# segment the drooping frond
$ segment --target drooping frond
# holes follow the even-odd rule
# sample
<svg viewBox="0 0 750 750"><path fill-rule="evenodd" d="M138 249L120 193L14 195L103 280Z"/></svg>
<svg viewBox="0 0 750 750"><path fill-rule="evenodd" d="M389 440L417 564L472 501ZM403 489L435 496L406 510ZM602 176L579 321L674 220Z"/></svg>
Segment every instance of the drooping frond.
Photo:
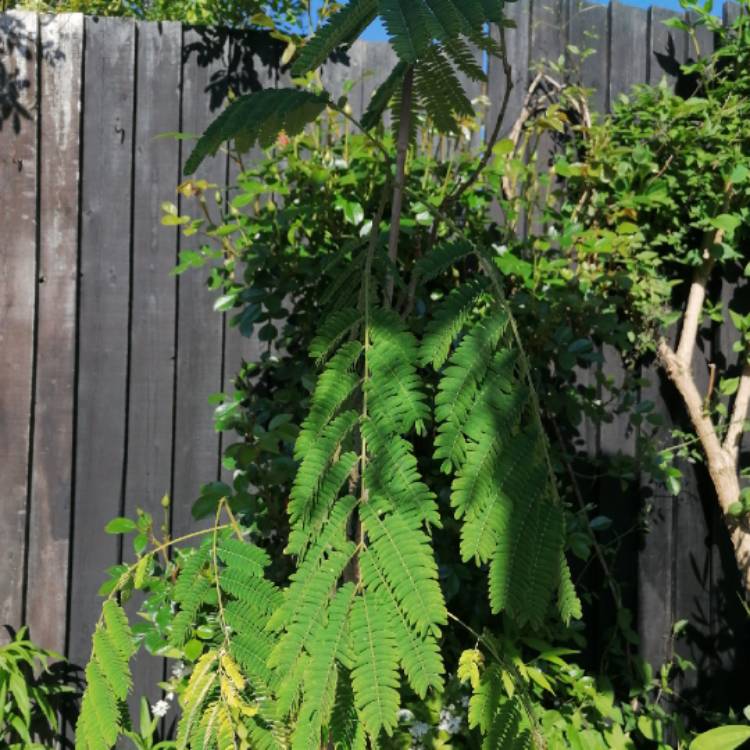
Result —
<svg viewBox="0 0 750 750"><path fill-rule="evenodd" d="M295 89L264 89L238 97L211 123L199 139L184 167L185 175L193 174L207 156L215 154L223 143L234 139L240 152L248 151L257 141L264 149L273 144L279 133L283 131L290 137L299 133L322 112L328 103L328 96Z"/></svg>
<svg viewBox="0 0 750 750"><path fill-rule="evenodd" d="M452 468L460 465L465 457L465 441L462 431L463 425L491 363L495 348L506 326L507 319L501 314L491 316L484 322L474 326L458 346L442 376L435 402L435 414L438 421L438 433L435 440L435 458L444 460L441 469L445 472L450 472Z"/></svg>
<svg viewBox="0 0 750 750"><path fill-rule="evenodd" d="M365 473L365 482L374 504L380 509L398 510L418 523L426 522L439 527L441 523L435 495L421 479L412 445L407 440L384 429L372 420L363 420L360 429L370 448L370 457Z"/></svg>
<svg viewBox="0 0 750 750"><path fill-rule="evenodd" d="M363 580L369 590L378 592L385 607L391 627L400 648L400 662L412 688L423 699L431 687L442 691L444 666L435 636L431 633L420 633L415 630L381 567L377 562L372 553L368 550L361 555L360 562Z"/></svg>
<svg viewBox="0 0 750 750"><path fill-rule="evenodd" d="M368 130L375 127L379 124L384 113L388 108L389 104L402 84L404 76L408 67L407 63L400 61L393 69L386 79L375 91L361 120L362 129Z"/></svg>
<svg viewBox="0 0 750 750"><path fill-rule="evenodd" d="M353 429L358 420L358 414L352 410L338 415L322 429L315 442L308 447L299 467L290 496L288 508L291 523L295 525L308 517L313 510L326 472L333 462L345 439Z"/></svg>
<svg viewBox="0 0 750 750"><path fill-rule="evenodd" d="M560 581L560 567L564 533L564 521L561 508L549 498L548 488L538 486L524 487L520 496L515 494L518 488L508 489L515 499L513 510L507 526L507 532L500 535L498 546L490 566L490 601L493 611L497 612L507 609L519 623L529 622L537 626L542 623L551 599Z"/></svg>
<svg viewBox="0 0 750 750"><path fill-rule="evenodd" d="M194 667L186 688L181 697L182 715L178 724L177 735L177 750L186 750L195 732L199 727L204 715L204 708L217 687L218 683L218 673L216 668L218 663L218 655L216 651L212 650L202 655Z"/></svg>
<svg viewBox="0 0 750 750"><path fill-rule="evenodd" d="M520 712L517 703L513 698L504 702L494 716L488 732L483 742L483 750L525 750L530 747L530 736L527 730L520 730Z"/></svg>
<svg viewBox="0 0 750 750"><path fill-rule="evenodd" d="M329 726L329 734L334 750L366 750L367 739L363 724L359 721L356 709L350 671L342 666L339 671L335 704L333 709Z"/></svg>
<svg viewBox="0 0 750 750"><path fill-rule="evenodd" d="M173 596L180 609L172 622L170 641L174 646L182 646L189 638L198 611L213 591L213 586L210 576L206 571L210 554L210 546L206 542L189 556L178 577Z"/></svg>
<svg viewBox="0 0 750 750"><path fill-rule="evenodd" d="M390 42L400 59L408 63L414 63L427 52L432 41L432 30L430 26L430 14L422 0L378 0L379 12L389 36Z"/></svg>
<svg viewBox="0 0 750 750"><path fill-rule="evenodd" d="M408 523L397 511L382 517L369 504L362 507L361 514L363 524L368 536L373 565L377 566L389 584L410 624L421 633L437 632L438 626L447 622L447 614L438 580L438 572L429 538L417 525Z"/></svg>
<svg viewBox="0 0 750 750"><path fill-rule="evenodd" d="M279 709L282 714L288 712L297 701L313 648L315 633L321 622L325 622L328 615L329 604L337 582L355 551L355 545L350 542L343 542L340 550L331 551L319 560L311 557L298 568L288 589L284 604L270 622L269 627L285 626L283 634L270 655L269 665L279 675L278 698Z"/></svg>
<svg viewBox="0 0 750 750"><path fill-rule="evenodd" d="M263 577L264 569L270 562L267 553L254 545L234 538L227 538L220 541L217 548L218 555L225 567L220 571L219 582L223 593L228 596L223 606L225 623L231 628L230 655L240 664L254 691L264 695L270 695L273 685L273 675L267 664L274 642L266 628L271 615L282 604L282 594L273 583Z"/></svg>
<svg viewBox="0 0 750 750"><path fill-rule="evenodd" d="M397 711L399 706L398 647L385 609L377 594L363 592L354 602L351 618L352 643L356 644L353 656L352 681L356 704L360 719L369 735L376 737L383 729L390 735L397 722Z"/></svg>
<svg viewBox="0 0 750 750"><path fill-rule="evenodd" d="M577 613L580 607L571 584L563 552L564 524L562 511L555 497L546 453L547 449L523 371L522 358L512 343L503 340L507 317L502 309L474 326L459 344L443 374L436 399L437 432L435 457L443 460L443 470L454 470L451 500L457 518L461 519L461 558L489 564L489 595L492 612L508 611L519 624L541 625L556 591L564 620Z"/></svg>
<svg viewBox="0 0 750 750"><path fill-rule="evenodd" d="M477 81L486 81L487 77L485 72L480 63L480 60L467 42L458 37L447 41L442 45L445 52L455 66L465 75L472 80Z"/></svg>
<svg viewBox="0 0 750 750"><path fill-rule="evenodd" d="M361 312L354 308L344 308L332 312L321 325L316 335L310 345L310 356L320 363L329 356L338 345L354 328L361 319Z"/></svg>
<svg viewBox="0 0 750 750"><path fill-rule="evenodd" d="M436 245L431 252L419 259L415 265L414 272L415 276L423 282L431 280L450 268L460 261L474 253L474 246L464 240L457 240Z"/></svg>
<svg viewBox="0 0 750 750"><path fill-rule="evenodd" d="M312 728L314 732L314 742L302 746L298 742L293 745L301 748L316 747L320 744L320 734L322 727L328 724L335 701L339 664L350 661L347 646L347 640L349 616L353 605L356 589L353 583L346 583L338 590L329 607L327 622L318 623L315 635L311 642L310 657L304 677L304 696L298 718L298 725Z"/></svg>
<svg viewBox="0 0 750 750"><path fill-rule="evenodd" d="M340 10L331 16L312 38L308 40L292 68L292 75L301 76L323 64L336 48L354 41L375 17L377 10L377 0L352 0Z"/></svg>
<svg viewBox="0 0 750 750"><path fill-rule="evenodd" d="M470 318L474 307L486 287L486 283L483 278L479 278L450 292L437 309L426 330L421 342L419 356L420 362L423 366L431 362L435 369L440 369L448 357L451 345Z"/></svg>
<svg viewBox="0 0 750 750"><path fill-rule="evenodd" d="M407 330L399 317L393 311L377 310L373 312L370 330L372 345L369 352L368 362L370 377L367 386L369 412L374 421L386 426L395 434L405 434L415 427L420 434L429 416L429 410L415 366L418 358L418 346L415 337Z"/></svg>
<svg viewBox="0 0 750 750"><path fill-rule="evenodd" d="M309 449L316 445L325 428L345 403L358 383L360 378L353 370L362 350L360 341L351 341L343 345L331 359L317 379L311 402L310 410L301 426L301 430L295 445L295 459L302 461Z"/></svg>
<svg viewBox="0 0 750 750"><path fill-rule="evenodd" d="M92 656L86 668L86 686L76 727L76 750L106 750L116 743L120 731L129 724L125 700L132 686L132 680L129 661L135 651L135 646L126 615L120 606L111 599L103 605L103 619L97 626L93 638Z"/></svg>
<svg viewBox="0 0 750 750"><path fill-rule="evenodd" d="M324 476L318 495L318 501L304 524L300 524L291 529L287 552L298 556L302 562L308 555L308 547L320 548L330 533L338 534L352 510L354 501L351 497L337 499L359 457L353 451L341 454L338 461L331 466Z"/></svg>
<svg viewBox="0 0 750 750"><path fill-rule="evenodd" d="M456 119L471 117L476 113L461 84L451 63L442 50L433 46L419 61L415 67L415 90L427 114L439 130L446 133L458 131Z"/></svg>
<svg viewBox="0 0 750 750"><path fill-rule="evenodd" d="M563 620L567 625L571 619L581 619L583 615L581 602L578 596L573 583L571 573L564 552L561 552L559 565L560 573L560 577L557 596L558 600L558 609Z"/></svg>

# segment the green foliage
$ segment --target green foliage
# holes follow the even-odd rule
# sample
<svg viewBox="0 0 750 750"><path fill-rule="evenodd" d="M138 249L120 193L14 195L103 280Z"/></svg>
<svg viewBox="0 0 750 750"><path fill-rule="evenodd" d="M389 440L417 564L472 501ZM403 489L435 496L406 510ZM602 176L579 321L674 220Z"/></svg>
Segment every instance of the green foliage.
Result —
<svg viewBox="0 0 750 750"><path fill-rule="evenodd" d="M692 735L659 701L678 698L671 681L691 665L677 657L656 675L635 654L636 633L616 581L589 582L586 569L615 563L616 545L602 541L609 519L592 517L571 456L584 417L596 426L627 410L635 427L649 420L648 408L634 404L635 375L615 385L600 371L602 345L616 346L634 368L665 324L679 272L696 264L693 237L720 227L726 238L744 237L745 203L714 211L729 155L700 200L689 201L688 172L707 158L696 141L717 144L706 104L643 88L601 124L579 124L582 91L572 86L527 125L517 144L502 140L485 159L466 150L464 132L448 144L440 132L456 132L475 112L460 89L456 70L481 79L467 42L490 45L483 35L487 21L502 22L496 2L353 2L336 11L296 59L297 88L254 95L234 102L201 139L189 167L230 140L239 151L259 140L268 158L242 171L212 212L201 180L185 182L180 192L201 203L202 219L166 212L200 248L183 249L178 270L210 266L209 286L222 294L216 305L245 336L257 335L266 345L255 361L246 363L217 409L217 428L242 435L223 457L233 479L204 486L196 515L216 514L216 523L196 550L157 559L166 547L188 540L154 541L151 519L119 520L109 530L135 534L136 563L114 569L104 593L126 600L134 588L145 591L144 621L127 640L186 663L186 674L163 685L180 699L178 748L403 748L417 744L463 748L637 748L675 735L683 745ZM313 70L377 14L384 19L401 62L373 98L362 133L353 134L345 105L319 92ZM128 694L127 654L116 647L118 620L105 618L96 633L80 742L105 746L127 724L121 699ZM597 597L617 612L596 637L608 647L588 672L580 664L594 662L580 617ZM404 104L420 137L398 145L380 124L386 109ZM539 177L536 156L523 150L551 130L562 136L552 173ZM401 216L384 220L395 209L394 170L398 148L407 152ZM487 221L493 203L500 202L502 224ZM609 476L627 477L634 467L623 462ZM456 707L471 684L468 714ZM732 247L709 250L735 263ZM744 185L745 174L732 168L730 182ZM678 143L694 151L666 158ZM592 385L576 380L589 366Z"/></svg>
<svg viewBox="0 0 750 750"><path fill-rule="evenodd" d="M132 684L129 662L135 650L132 634L124 611L112 600L107 600L103 606L102 616L93 636L92 656L86 668L86 686L76 727L76 748L81 750L109 748L114 745L120 733L130 725L124 705Z"/></svg>
<svg viewBox="0 0 750 750"><path fill-rule="evenodd" d="M14 633L10 632L8 642L0 646L0 744L9 750L43 750L51 745L59 734L59 711L72 701L77 693L77 680L59 655L46 649L41 648L29 639L28 631L25 627Z"/></svg>
<svg viewBox="0 0 750 750"><path fill-rule="evenodd" d="M204 132L185 164L184 171L187 175L193 174L206 156L214 154L224 142L235 139L239 151L247 151L257 142L263 147L269 147L283 130L288 136L294 136L321 113L328 101L328 97L294 89L266 89L241 96L234 100Z"/></svg>

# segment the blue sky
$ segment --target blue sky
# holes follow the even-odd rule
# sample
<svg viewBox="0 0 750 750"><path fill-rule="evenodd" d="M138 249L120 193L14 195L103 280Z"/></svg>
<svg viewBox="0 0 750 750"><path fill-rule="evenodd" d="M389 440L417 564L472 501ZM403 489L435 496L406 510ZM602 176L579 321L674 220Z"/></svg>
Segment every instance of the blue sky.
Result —
<svg viewBox="0 0 750 750"><path fill-rule="evenodd" d="M632 5L637 7L646 8L653 5L670 9L678 12L682 9L678 0L658 0L655 2L652 0L626 0L625 4ZM378 21L370 25L364 33L362 39L373 41L383 41L387 39L385 31L381 23ZM723 0L714 0L714 14L720 14L723 2ZM320 0L314 0L313 7L321 5Z"/></svg>

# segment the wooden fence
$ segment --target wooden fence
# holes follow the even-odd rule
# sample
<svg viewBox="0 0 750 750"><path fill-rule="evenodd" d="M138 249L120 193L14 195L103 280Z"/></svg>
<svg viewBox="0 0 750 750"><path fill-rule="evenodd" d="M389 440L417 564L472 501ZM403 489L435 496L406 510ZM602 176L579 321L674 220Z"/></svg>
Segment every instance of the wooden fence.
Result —
<svg viewBox="0 0 750 750"><path fill-rule="evenodd" d="M82 663L87 657L103 571L124 557L120 541L103 533L105 522L140 506L158 515L160 498L167 492L174 498L170 521L174 535L191 527L190 508L200 485L220 476L221 438L213 429L208 395L222 390L242 357L253 356L254 341L240 339L216 314L200 273L170 276L181 243L176 230L160 227L160 201L173 200L187 150L178 140L155 137L170 130L198 134L214 116L227 92L277 84L277 51L260 47L257 35L68 14L51 17L12 12L0 17L0 334L3 358L0 368L0 561L0 623L30 623L32 637ZM687 652L705 666L730 666L736 655L725 633L734 624L733 566L711 493L700 473L687 466L687 480L678 500L655 489L602 481L596 489L602 509L626 525L636 517L639 495L649 495L651 533L625 543L620 568L632 585L628 597L638 614L643 654L658 663L669 655L670 623L685 616L696 624ZM621 4L579 5L573 0L521 0L508 6L518 27L508 35L515 84L509 120L515 120L535 60L565 56L568 44L596 49L582 64L582 82L596 89L595 106L603 111L635 82L675 81L676 65L690 56L687 36L662 25L673 14L658 8L643 10ZM348 64L328 64L323 75L335 89L346 79L357 80L349 101L358 115L393 64L393 53L385 43L356 43ZM633 451L636 439L618 419L585 436L589 452L612 456ZM644 394L668 417L681 419L664 386L653 373ZM230 174L226 156L205 162L200 174L211 182L224 183ZM502 96L501 71L490 63L488 91L494 110ZM714 344L729 352L725 332L721 341L708 340L699 356L711 359ZM606 356L605 372L617 380L623 372L615 356ZM140 679L154 682L161 677L161 666L143 667ZM612 613L600 612L599 623L611 622ZM713 38L701 36L704 49L712 48Z"/></svg>

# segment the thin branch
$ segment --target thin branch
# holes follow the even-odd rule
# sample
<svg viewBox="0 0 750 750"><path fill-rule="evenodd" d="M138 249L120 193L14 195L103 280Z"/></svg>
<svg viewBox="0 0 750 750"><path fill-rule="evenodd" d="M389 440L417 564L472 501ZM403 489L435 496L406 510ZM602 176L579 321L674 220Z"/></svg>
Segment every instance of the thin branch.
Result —
<svg viewBox="0 0 750 750"><path fill-rule="evenodd" d="M728 430L725 439L724 448L737 462L740 444L744 428L744 424L748 416L750 409L750 361L746 361L737 392Z"/></svg>
<svg viewBox="0 0 750 750"><path fill-rule="evenodd" d="M388 257L393 268L396 264L398 253L398 246L405 180L406 162L410 137L413 94L414 72L413 66L409 66L406 71L402 87L400 116L397 151L396 171L393 192L388 250ZM395 279L391 270L386 283L385 298L386 306L390 306L392 302Z"/></svg>

